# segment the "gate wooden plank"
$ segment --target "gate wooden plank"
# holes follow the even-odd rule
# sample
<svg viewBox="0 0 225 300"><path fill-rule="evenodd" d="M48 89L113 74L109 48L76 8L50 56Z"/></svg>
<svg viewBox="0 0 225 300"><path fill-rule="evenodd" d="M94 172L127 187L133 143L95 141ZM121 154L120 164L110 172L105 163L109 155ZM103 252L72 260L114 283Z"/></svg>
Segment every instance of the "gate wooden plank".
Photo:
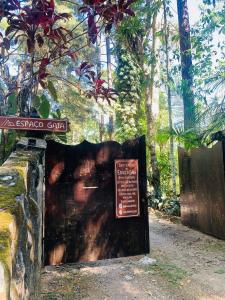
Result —
<svg viewBox="0 0 225 300"><path fill-rule="evenodd" d="M75 146L62 145L53 141L49 141L46 154L46 211L45 218L46 222L45 231L45 264L57 264L66 262L89 261L148 253L149 251L149 240L146 187L145 137L127 142L122 145L115 142L107 142L100 144L92 144L85 141L79 145ZM139 163L140 216L132 218L116 219L115 212L115 188L114 161L117 159L137 159Z"/></svg>
<svg viewBox="0 0 225 300"><path fill-rule="evenodd" d="M179 148L179 167L181 191L181 218L183 224L220 238L225 239L225 168L225 157L223 153L225 147L224 143L219 142L211 148L207 148L205 147L194 149L188 153L183 149Z"/></svg>

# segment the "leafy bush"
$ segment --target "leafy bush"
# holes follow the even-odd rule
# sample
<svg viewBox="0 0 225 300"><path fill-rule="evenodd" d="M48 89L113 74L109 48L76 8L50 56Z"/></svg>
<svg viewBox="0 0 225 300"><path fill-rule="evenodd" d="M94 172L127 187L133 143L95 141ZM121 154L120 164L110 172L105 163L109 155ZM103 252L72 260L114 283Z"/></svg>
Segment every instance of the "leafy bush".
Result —
<svg viewBox="0 0 225 300"><path fill-rule="evenodd" d="M172 170L171 169L171 165L168 151L160 151L160 153L157 153L157 157L158 165L160 173L161 187L162 196L164 197L168 197L168 198L172 197L172 189L171 174Z"/></svg>
<svg viewBox="0 0 225 300"><path fill-rule="evenodd" d="M151 198L150 196L149 201L149 206L154 209L161 211L168 215L179 216L180 216L180 203L179 198L175 199L171 199L167 198L159 200L160 199Z"/></svg>

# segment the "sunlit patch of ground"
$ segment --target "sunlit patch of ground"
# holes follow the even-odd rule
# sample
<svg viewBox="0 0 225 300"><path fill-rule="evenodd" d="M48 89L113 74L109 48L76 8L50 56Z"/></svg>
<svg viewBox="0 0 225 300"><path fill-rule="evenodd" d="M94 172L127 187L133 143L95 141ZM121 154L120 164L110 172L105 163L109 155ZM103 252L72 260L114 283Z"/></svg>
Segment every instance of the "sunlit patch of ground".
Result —
<svg viewBox="0 0 225 300"><path fill-rule="evenodd" d="M161 218L153 213L150 218L151 257L157 260L152 264L146 264L141 263L143 256L100 261L92 263L68 265L57 267L48 267L43 271L42 278L42 300L59 300L63 299L74 300L156 300L225 300L225 241L221 241L183 226L176 219L175 223L167 218Z"/></svg>

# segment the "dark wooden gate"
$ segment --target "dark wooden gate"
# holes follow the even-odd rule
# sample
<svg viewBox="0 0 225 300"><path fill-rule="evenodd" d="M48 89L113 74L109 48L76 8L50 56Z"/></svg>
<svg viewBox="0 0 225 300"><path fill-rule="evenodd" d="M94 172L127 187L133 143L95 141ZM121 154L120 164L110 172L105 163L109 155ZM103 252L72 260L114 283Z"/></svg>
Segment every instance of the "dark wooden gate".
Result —
<svg viewBox="0 0 225 300"><path fill-rule="evenodd" d="M181 192L181 219L183 224L199 230L205 233L213 235L220 238L225 239L225 142L219 142L211 148L204 147L195 149L188 152L181 148L179 148L179 168Z"/></svg>
<svg viewBox="0 0 225 300"><path fill-rule="evenodd" d="M115 142L107 142L99 144L92 144L86 141L78 145L74 146L63 145L53 141L48 142L46 154L46 191L45 214L45 234L44 238L45 260L45 265L51 265L83 261L93 261L102 259L113 258L149 253L149 242L148 211L146 195L146 157L145 138L142 137L134 140L128 141L121 145ZM114 162L118 159L137 159L139 167L139 188L140 216L136 217L117 219L115 212L115 181Z"/></svg>

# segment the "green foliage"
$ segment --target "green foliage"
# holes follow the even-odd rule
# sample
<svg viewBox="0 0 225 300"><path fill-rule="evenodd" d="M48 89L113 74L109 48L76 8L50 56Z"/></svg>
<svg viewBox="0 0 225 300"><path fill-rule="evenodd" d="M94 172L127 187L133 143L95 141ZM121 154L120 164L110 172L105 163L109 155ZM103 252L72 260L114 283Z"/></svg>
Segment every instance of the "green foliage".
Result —
<svg viewBox="0 0 225 300"><path fill-rule="evenodd" d="M46 96L43 94L41 97L37 96L35 98L35 107L38 112L40 116L40 117L44 118L48 118L50 114L50 103Z"/></svg>
<svg viewBox="0 0 225 300"><path fill-rule="evenodd" d="M168 282L174 286L180 286L182 282L188 275L188 274L185 270L174 264L166 262L167 261L160 261L155 264L150 266L145 267L145 271L152 276L153 275L157 275L162 277L168 281Z"/></svg>
<svg viewBox="0 0 225 300"><path fill-rule="evenodd" d="M166 198L165 200L164 198L160 204L159 202L158 209L163 212L167 215L176 216L180 216L180 202L178 198L175 199L171 198Z"/></svg>
<svg viewBox="0 0 225 300"><path fill-rule="evenodd" d="M134 56L122 45L118 43L116 49L118 66L117 64L115 84L116 89L119 93L119 97L118 102L115 106L116 112L116 126L117 124L116 132L117 138L120 140L128 139L136 136L140 133L141 105L142 98L141 75L141 71L136 61Z"/></svg>
<svg viewBox="0 0 225 300"><path fill-rule="evenodd" d="M57 93L57 92L54 85L52 81L48 81L48 89L51 95L56 102L58 98Z"/></svg>
<svg viewBox="0 0 225 300"><path fill-rule="evenodd" d="M161 179L161 186L162 194L168 197L171 196L172 192L171 187L171 166L169 156L169 154L167 150L165 152L165 150L157 153L157 157L158 165L160 171Z"/></svg>
<svg viewBox="0 0 225 300"><path fill-rule="evenodd" d="M0 164L4 162L11 153L16 141L17 135L15 130L1 130L0 128ZM5 85L3 80L0 80L0 111L0 115L14 115L16 114L18 109L17 100L17 93L12 93L8 95L7 100L8 101L2 101L1 103L1 88L4 89L5 94L7 91L7 86ZM4 94L3 99L5 96Z"/></svg>
<svg viewBox="0 0 225 300"><path fill-rule="evenodd" d="M211 143L212 134L216 133L216 132L224 130L225 126L225 110L224 101L218 103L218 99L214 98L212 103L204 108L204 110L200 110L200 111L197 116L196 122L198 125L199 130L198 133L198 140L200 141L200 145L208 146L207 145Z"/></svg>
<svg viewBox="0 0 225 300"><path fill-rule="evenodd" d="M115 37L116 41L115 51L117 59L117 66L116 71L115 86L119 93L119 105L116 106L117 126L117 137L119 140L134 137L138 135L146 133L146 121L145 104L144 102L147 82L145 74L150 65L156 59L152 55L152 50L149 41L147 38L150 32L153 15L160 9L161 1L152 1L150 5L146 5L146 3L142 1L137 1L132 5L135 12L135 17L130 17L125 20L117 30ZM159 38L162 34L160 29L157 34ZM146 65L146 69L142 67Z"/></svg>
<svg viewBox="0 0 225 300"><path fill-rule="evenodd" d="M8 114L10 115L14 115L16 114L18 109L17 104L17 95L15 92L11 94L8 98Z"/></svg>
<svg viewBox="0 0 225 300"><path fill-rule="evenodd" d="M61 119L61 113L60 109L57 109L56 111L52 113L53 118L57 119Z"/></svg>
<svg viewBox="0 0 225 300"><path fill-rule="evenodd" d="M158 130L158 136L165 140L171 136L176 140L178 144L184 146L187 150L193 148L197 147L206 146L210 144L212 135L213 134L224 129L225 125L225 116L224 103L218 103L216 99L208 106L203 105L202 107L197 107L196 112L196 119L195 121L197 130L192 129L184 131L183 124L178 124L174 126L172 132L167 128L163 128Z"/></svg>
<svg viewBox="0 0 225 300"><path fill-rule="evenodd" d="M39 96L35 95L33 99L32 104L34 108L38 109L41 103L41 100Z"/></svg>
<svg viewBox="0 0 225 300"><path fill-rule="evenodd" d="M62 143L67 144L68 139L67 138L67 134L65 133L57 133L59 134L54 134L50 136L51 141L53 138L54 140Z"/></svg>
<svg viewBox="0 0 225 300"><path fill-rule="evenodd" d="M175 125L171 133L171 134L178 143L180 145L181 145L187 149L187 150L192 148L201 146L201 142L198 135L195 130L195 129L184 130L183 125L184 124L179 124Z"/></svg>
<svg viewBox="0 0 225 300"><path fill-rule="evenodd" d="M219 269L214 272L214 273L221 274L225 274L225 269Z"/></svg>
<svg viewBox="0 0 225 300"><path fill-rule="evenodd" d="M213 253L218 253L224 257L225 255L225 246L224 242L219 240L214 240L216 241L211 241L207 243L209 244L204 245L204 248L207 250L205 251L215 252Z"/></svg>
<svg viewBox="0 0 225 300"><path fill-rule="evenodd" d="M141 71L135 60L134 56L124 47L122 45L122 47L118 45L116 49L118 64L116 71L116 82L115 80L116 87L120 92L119 97L119 101L121 104L128 103L132 104L137 102L138 100L140 101L141 88L140 84L141 78Z"/></svg>
<svg viewBox="0 0 225 300"><path fill-rule="evenodd" d="M135 122L135 117L136 105L134 104L131 106L126 106L122 104L117 104L115 105L116 111L116 135L118 140L121 141L137 136L137 130Z"/></svg>
<svg viewBox="0 0 225 300"><path fill-rule="evenodd" d="M7 133L7 142L5 146L5 157L7 157L11 154L13 147L14 147L17 136L16 131L14 130L9 130Z"/></svg>

